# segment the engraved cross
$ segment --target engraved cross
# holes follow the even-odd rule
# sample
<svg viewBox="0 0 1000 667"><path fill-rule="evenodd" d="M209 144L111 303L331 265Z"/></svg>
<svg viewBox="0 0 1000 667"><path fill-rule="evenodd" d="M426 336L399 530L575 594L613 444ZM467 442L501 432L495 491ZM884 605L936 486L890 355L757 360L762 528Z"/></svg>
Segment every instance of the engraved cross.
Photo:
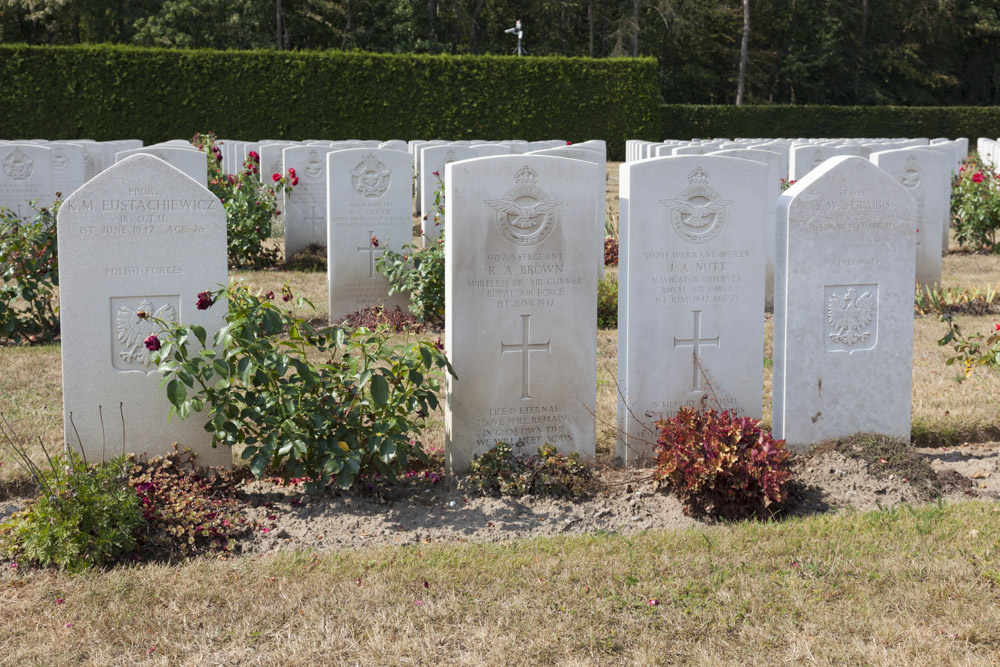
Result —
<svg viewBox="0 0 1000 667"><path fill-rule="evenodd" d="M374 278L375 268L375 259L376 253L382 254L385 250L376 246L371 242L374 238L374 230L369 230L369 242L368 246L358 246L356 251L360 254L365 253L369 253L369 278Z"/></svg>
<svg viewBox="0 0 1000 667"><path fill-rule="evenodd" d="M304 221L312 224L313 230L313 235L314 239L318 237L326 237L326 230L323 230L322 235L320 232L321 227L320 223L325 221L325 217L317 214L315 206L311 206L311 215L305 217Z"/></svg>
<svg viewBox="0 0 1000 667"><path fill-rule="evenodd" d="M693 367L691 392L697 392L702 391L700 384L700 380L702 375L700 368L701 362L701 355L700 350L702 346L712 345L719 348L719 335L712 338L701 338L701 315L703 311L699 310L692 311L694 319L693 324L693 337L689 339L678 339L675 335L674 340L674 349L681 347L693 347L693 357L692 361Z"/></svg>
<svg viewBox="0 0 1000 667"><path fill-rule="evenodd" d="M531 399L530 392L530 352L545 352L551 354L550 340L540 343L530 343L530 314L522 314L522 342L514 344L506 344L501 339L501 357L508 352L520 352L522 356L522 392L521 399Z"/></svg>

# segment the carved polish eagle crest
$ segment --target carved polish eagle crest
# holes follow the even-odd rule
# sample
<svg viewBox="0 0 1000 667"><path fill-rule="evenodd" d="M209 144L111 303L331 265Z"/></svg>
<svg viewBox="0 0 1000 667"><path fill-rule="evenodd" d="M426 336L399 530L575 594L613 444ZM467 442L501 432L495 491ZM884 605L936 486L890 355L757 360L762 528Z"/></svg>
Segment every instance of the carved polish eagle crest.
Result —
<svg viewBox="0 0 1000 667"><path fill-rule="evenodd" d="M148 336L159 333L163 328L154 319L170 322L176 322L176 312L170 304L164 304L154 311L153 304L148 298L144 298L138 307L134 309L125 304L120 305L116 314L116 327L117 339L120 344L118 354L119 358L123 361L147 366L152 363L144 343Z"/></svg>
<svg viewBox="0 0 1000 667"><path fill-rule="evenodd" d="M829 328L828 335L831 341L850 347L867 340L871 334L869 327L875 315L875 298L871 291L864 291L860 296L856 296L858 291L853 287L849 287L842 296L836 292L832 292L827 300L826 309Z"/></svg>

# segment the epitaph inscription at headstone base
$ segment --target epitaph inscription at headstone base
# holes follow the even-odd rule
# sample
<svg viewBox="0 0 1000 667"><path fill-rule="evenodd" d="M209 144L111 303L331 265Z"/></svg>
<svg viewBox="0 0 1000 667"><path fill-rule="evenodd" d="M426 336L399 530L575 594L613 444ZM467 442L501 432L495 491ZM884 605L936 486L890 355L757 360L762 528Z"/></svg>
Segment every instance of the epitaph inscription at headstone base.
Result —
<svg viewBox="0 0 1000 667"><path fill-rule="evenodd" d="M873 432L909 439L911 408L916 209L912 196L897 180L862 157L833 157L786 191L779 200L774 336L773 431L775 438L785 439L791 449L801 452L816 443L861 432Z"/></svg>
<svg viewBox="0 0 1000 667"><path fill-rule="evenodd" d="M618 379L620 393L618 408L618 455L628 464L654 458L655 432L652 424L658 419L675 415L682 406L697 407L705 397L707 407L760 419L762 408L764 321L765 216L768 165L738 158L709 156L675 156L637 162L621 167L620 211Z"/></svg>
<svg viewBox="0 0 1000 667"><path fill-rule="evenodd" d="M445 417L446 465L449 474L468 472L473 458L503 441L531 456L541 444L550 443L560 450L592 457L595 451L597 258L594 254L596 165L587 162L548 156L515 155L479 158L446 165L446 304L445 349L459 378L447 378Z"/></svg>
<svg viewBox="0 0 1000 667"><path fill-rule="evenodd" d="M161 329L152 319L201 325L206 329L209 341L224 322L226 303L218 303L206 310L196 309L197 293L227 284L226 224L224 208L216 196L182 172L155 157L139 154L117 163L88 182L65 201L58 214L58 230L65 439L68 446L83 447L90 462L115 455L124 439L126 451L151 456L170 452L172 442L196 451L200 465L230 465L232 458L228 447L213 448L201 415L167 421L170 405L144 340Z"/></svg>
<svg viewBox="0 0 1000 667"><path fill-rule="evenodd" d="M377 269L377 259L388 249L400 253L404 244L412 243L411 186L410 155L391 149L360 148L332 151L327 156L327 198L328 239L327 244L330 323L339 323L350 313L372 305L383 305L388 309L397 307L406 312L410 298L404 293L388 294L389 286L387 279Z"/></svg>

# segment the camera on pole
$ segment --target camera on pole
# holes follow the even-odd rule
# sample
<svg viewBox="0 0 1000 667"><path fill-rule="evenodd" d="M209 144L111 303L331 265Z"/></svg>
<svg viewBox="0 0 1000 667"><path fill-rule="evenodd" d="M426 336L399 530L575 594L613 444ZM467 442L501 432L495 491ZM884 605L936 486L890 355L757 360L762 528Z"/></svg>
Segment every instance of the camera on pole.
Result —
<svg viewBox="0 0 1000 667"><path fill-rule="evenodd" d="M516 20L515 27L505 30L505 34L516 34L518 39L516 48L511 52L519 56L526 55L526 51L522 47L523 32L520 20Z"/></svg>

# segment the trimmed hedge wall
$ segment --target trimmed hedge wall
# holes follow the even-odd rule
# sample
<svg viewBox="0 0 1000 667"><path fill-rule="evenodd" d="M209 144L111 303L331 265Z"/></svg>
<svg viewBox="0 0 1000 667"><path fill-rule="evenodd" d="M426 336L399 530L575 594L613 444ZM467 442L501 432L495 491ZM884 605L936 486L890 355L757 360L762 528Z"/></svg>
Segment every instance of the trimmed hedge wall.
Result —
<svg viewBox="0 0 1000 667"><path fill-rule="evenodd" d="M113 46L40 47L0 45L0 138L95 139L139 138L147 143L192 136L198 131L214 131L218 136L239 139L363 139L370 138L527 139L564 138L575 142L598 137L607 141L609 159L623 159L626 138L655 139L659 129L658 86L655 59L600 59L541 57L390 55L353 52L305 52L176 50Z"/></svg>
<svg viewBox="0 0 1000 667"><path fill-rule="evenodd" d="M977 137L1000 137L1000 107L809 106L789 105L757 106L702 105L661 105L662 138L682 139L720 137L816 138L821 137L928 137L968 137L974 142Z"/></svg>

